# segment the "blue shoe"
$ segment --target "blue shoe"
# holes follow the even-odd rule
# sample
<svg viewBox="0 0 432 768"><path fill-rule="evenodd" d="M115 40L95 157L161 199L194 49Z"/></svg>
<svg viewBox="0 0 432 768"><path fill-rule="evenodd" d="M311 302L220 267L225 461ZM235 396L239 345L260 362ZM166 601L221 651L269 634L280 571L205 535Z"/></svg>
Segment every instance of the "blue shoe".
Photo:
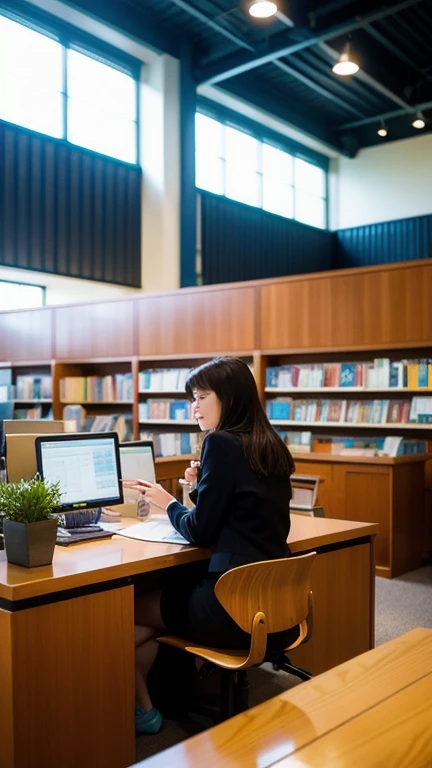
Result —
<svg viewBox="0 0 432 768"><path fill-rule="evenodd" d="M137 705L135 711L135 731L139 734L156 734L162 729L163 719L161 714L154 706L151 710L146 710Z"/></svg>

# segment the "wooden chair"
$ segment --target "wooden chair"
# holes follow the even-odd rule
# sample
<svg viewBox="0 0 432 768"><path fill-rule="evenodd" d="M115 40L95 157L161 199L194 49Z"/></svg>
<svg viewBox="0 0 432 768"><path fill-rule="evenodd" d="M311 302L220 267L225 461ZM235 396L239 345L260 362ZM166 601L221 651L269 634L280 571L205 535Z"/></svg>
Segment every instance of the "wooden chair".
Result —
<svg viewBox="0 0 432 768"><path fill-rule="evenodd" d="M310 639L312 628L312 616L313 604L310 586L310 572L316 553L312 552L301 556L248 564L233 569L223 574L216 583L215 590L216 597L235 622L251 636L249 647L241 650L223 650L199 645L177 637L163 635L158 637L158 641L181 649L205 660L206 664L202 668L204 675L215 665L222 669L221 687L221 719L225 719L248 707L248 687L246 670L267 661L272 663L274 669L280 669L306 680L312 678L309 673L293 665L285 653ZM290 646L269 654L267 650L267 634L286 630L299 626L299 636Z"/></svg>

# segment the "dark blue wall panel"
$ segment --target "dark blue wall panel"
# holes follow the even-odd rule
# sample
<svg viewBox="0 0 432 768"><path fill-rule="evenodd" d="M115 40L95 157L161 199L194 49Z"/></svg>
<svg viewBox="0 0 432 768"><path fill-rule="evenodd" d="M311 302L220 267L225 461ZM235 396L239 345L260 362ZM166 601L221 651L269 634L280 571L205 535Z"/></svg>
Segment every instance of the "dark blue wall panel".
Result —
<svg viewBox="0 0 432 768"><path fill-rule="evenodd" d="M257 208L241 204L217 195L201 192L202 256L203 282L207 284L248 280L306 273L328 270L333 268L335 234L310 227L288 219L268 213Z"/></svg>
<svg viewBox="0 0 432 768"><path fill-rule="evenodd" d="M0 121L0 265L137 287L141 286L141 169L137 166L131 166Z"/></svg>
<svg viewBox="0 0 432 768"><path fill-rule="evenodd" d="M422 216L340 230L336 231L336 264L337 268L357 267L429 258L432 258L432 215Z"/></svg>

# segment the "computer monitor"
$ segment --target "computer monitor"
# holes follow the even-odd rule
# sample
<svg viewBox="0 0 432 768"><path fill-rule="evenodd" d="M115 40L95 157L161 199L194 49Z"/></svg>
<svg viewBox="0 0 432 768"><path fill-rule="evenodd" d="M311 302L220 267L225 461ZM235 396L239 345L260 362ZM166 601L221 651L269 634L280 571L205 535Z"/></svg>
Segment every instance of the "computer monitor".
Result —
<svg viewBox="0 0 432 768"><path fill-rule="evenodd" d="M62 498L59 510L64 511L106 506L112 506L123 503L123 494L121 484L121 475L118 433L84 433L70 434L66 433L62 435L40 436L35 440L36 450L37 468L42 477L51 482L59 481Z"/></svg>
<svg viewBox="0 0 432 768"><path fill-rule="evenodd" d="M120 454L121 473L123 479L128 480L142 479L154 483L156 482L153 441L135 441L125 443L121 443L119 448Z"/></svg>

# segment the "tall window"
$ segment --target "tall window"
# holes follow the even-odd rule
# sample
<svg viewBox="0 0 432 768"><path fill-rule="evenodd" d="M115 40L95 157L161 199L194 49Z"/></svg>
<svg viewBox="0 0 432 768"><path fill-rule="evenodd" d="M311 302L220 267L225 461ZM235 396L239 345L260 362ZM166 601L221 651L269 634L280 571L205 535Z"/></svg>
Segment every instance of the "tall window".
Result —
<svg viewBox="0 0 432 768"><path fill-rule="evenodd" d="M0 280L0 310L4 310L23 309L44 306L45 302L45 287Z"/></svg>
<svg viewBox="0 0 432 768"><path fill-rule="evenodd" d="M137 163L137 82L131 75L110 64L70 45L0 14L0 118L57 138L64 138L75 144L130 163Z"/></svg>
<svg viewBox="0 0 432 768"><path fill-rule="evenodd" d="M196 186L201 188L288 218L292 218L307 224L324 229L327 225L326 174L322 168L293 155L263 140L258 139L245 132L224 124L204 114L196 113Z"/></svg>

